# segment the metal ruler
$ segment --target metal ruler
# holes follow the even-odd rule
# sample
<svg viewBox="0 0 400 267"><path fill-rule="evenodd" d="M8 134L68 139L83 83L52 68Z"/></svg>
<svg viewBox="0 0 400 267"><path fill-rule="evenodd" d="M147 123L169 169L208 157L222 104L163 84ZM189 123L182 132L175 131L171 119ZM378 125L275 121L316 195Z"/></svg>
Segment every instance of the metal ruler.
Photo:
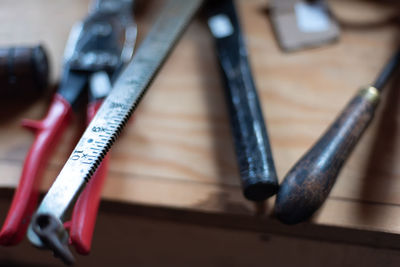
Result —
<svg viewBox="0 0 400 267"><path fill-rule="evenodd" d="M62 222L66 213L93 174L105 155L117 138L135 109L161 66L178 39L195 13L199 8L203 0L170 0L159 14L158 18L141 44L130 63L121 74L115 83L113 89L89 125L58 176L41 203L36 213L36 217L41 214L50 214ZM35 246L42 247L45 246L32 228L32 224L38 222L32 221L28 231L28 238Z"/></svg>

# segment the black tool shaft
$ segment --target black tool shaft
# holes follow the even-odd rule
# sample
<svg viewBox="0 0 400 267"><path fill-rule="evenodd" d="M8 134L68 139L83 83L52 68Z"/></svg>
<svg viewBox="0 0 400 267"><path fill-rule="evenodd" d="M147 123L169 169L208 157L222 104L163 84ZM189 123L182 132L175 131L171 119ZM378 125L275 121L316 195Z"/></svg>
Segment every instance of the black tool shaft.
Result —
<svg viewBox="0 0 400 267"><path fill-rule="evenodd" d="M339 116L316 143L295 165L289 172L280 186L275 205L275 212L277 217L284 223L293 224L306 220L321 206L328 196L342 167L373 118L379 99L380 92L383 88L371 87L360 90L356 96L350 101ZM394 58L387 64L377 80L379 85L385 85L394 72L399 62L398 52Z"/></svg>
<svg viewBox="0 0 400 267"><path fill-rule="evenodd" d="M231 126L232 130L243 189L244 194L247 199L255 201L261 201L276 193L278 188L278 183L269 140L258 96L252 76L244 40L240 29L239 20L232 0L223 0L221 1L211 1L207 7L208 15L208 23L215 39L218 56L226 87L226 97L229 110Z"/></svg>

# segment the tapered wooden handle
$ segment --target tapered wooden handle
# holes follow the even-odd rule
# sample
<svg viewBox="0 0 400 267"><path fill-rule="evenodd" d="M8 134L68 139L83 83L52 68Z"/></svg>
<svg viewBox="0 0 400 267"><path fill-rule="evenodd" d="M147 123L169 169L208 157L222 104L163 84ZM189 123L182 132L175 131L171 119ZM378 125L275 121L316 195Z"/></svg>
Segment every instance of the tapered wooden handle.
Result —
<svg viewBox="0 0 400 267"><path fill-rule="evenodd" d="M275 205L275 212L277 217L284 223L293 224L303 221L310 217L323 203L331 190L338 175L343 165L372 119L379 100L379 91L373 87L369 87L359 91L357 95L353 98L340 115L317 142L295 165L289 172L282 183L278 193Z"/></svg>

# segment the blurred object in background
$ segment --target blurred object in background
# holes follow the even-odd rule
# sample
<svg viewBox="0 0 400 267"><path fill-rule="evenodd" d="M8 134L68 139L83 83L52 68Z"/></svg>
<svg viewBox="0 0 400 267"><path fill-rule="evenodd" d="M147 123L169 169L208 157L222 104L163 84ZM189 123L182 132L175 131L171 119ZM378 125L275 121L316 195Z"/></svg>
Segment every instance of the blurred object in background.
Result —
<svg viewBox="0 0 400 267"><path fill-rule="evenodd" d="M335 0L330 2L330 6L331 10L339 24L342 30L365 30L369 31L400 23L400 1L396 0L355 0L351 1L345 0Z"/></svg>
<svg viewBox="0 0 400 267"><path fill-rule="evenodd" d="M6 47L0 48L0 88L1 98L4 101L11 100L17 100L36 99L43 94L49 83L49 67L47 55L45 49L40 45L37 46L27 47L22 46L14 47Z"/></svg>
<svg viewBox="0 0 400 267"><path fill-rule="evenodd" d="M287 52L313 47L319 46L336 41L338 39L340 31L338 24L332 15L326 2L321 0L311 1L287 0L270 0L269 9L269 15L278 41L281 48Z"/></svg>

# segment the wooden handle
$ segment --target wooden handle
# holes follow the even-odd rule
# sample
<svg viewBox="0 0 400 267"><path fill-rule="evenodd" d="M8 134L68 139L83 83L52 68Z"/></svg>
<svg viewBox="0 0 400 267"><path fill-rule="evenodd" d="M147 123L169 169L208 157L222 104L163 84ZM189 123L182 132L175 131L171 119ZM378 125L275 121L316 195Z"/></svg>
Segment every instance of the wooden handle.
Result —
<svg viewBox="0 0 400 267"><path fill-rule="evenodd" d="M277 217L283 222L289 224L294 224L307 219L322 205L331 190L338 175L344 163L348 157L372 119L379 100L379 93L377 89L373 87L360 90L358 94L352 99L341 114L318 141L295 165L289 172L282 183L278 193L275 205L275 212Z"/></svg>
<svg viewBox="0 0 400 267"><path fill-rule="evenodd" d="M46 50L41 45L33 47L24 47L20 46L16 47L0 48L0 95L4 98L22 98L29 99L41 95L47 87L49 80L49 65Z"/></svg>

